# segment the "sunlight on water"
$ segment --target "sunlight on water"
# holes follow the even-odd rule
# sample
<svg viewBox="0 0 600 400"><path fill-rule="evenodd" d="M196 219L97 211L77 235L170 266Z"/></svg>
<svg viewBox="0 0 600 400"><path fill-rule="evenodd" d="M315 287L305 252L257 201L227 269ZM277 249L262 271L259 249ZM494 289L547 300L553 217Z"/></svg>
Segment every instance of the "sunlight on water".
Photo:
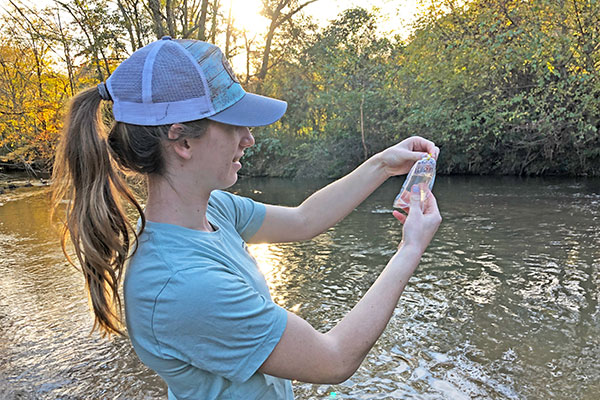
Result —
<svg viewBox="0 0 600 400"><path fill-rule="evenodd" d="M276 278L271 275L271 273L275 268L280 269L280 259L277 253L281 250L274 244L263 243L259 244L250 244L248 247L250 252L255 259L261 271L266 278L270 286L277 281Z"/></svg>
<svg viewBox="0 0 600 400"><path fill-rule="evenodd" d="M297 399L349 399L539 399L554 398L594 400L600 397L600 374L597 365L600 355L600 181L592 180L492 178L439 176L433 189L445 220L402 297L387 328L354 376L340 385L294 384ZM105 340L90 332L92 322L80 274L64 260L54 230L49 226L47 189L31 188L0 195L0 399L165 399L167 391L161 379L140 364L126 339ZM300 243L264 244L248 246L268 282L275 302L304 318L322 332L331 328L352 308L376 278L401 239L401 226L391 215L390 205L403 180L393 178L343 221L315 239ZM267 202L295 206L324 182L295 182L273 179L242 179L233 191Z"/></svg>

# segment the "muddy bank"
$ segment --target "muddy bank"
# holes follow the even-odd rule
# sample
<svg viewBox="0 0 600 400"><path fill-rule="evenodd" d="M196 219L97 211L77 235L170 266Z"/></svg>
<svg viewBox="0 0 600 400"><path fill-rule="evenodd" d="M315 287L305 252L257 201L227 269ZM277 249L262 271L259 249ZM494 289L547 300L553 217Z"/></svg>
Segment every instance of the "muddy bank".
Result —
<svg viewBox="0 0 600 400"><path fill-rule="evenodd" d="M48 186L50 183L50 179L49 175L38 175L38 177L33 177L25 173L19 173L0 173L0 194L3 194L13 190L21 188L34 187Z"/></svg>

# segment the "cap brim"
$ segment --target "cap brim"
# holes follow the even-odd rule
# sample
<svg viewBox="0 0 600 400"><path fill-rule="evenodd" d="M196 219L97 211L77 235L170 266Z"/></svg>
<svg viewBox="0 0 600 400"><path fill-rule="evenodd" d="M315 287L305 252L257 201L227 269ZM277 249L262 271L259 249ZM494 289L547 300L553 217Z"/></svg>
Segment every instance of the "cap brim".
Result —
<svg viewBox="0 0 600 400"><path fill-rule="evenodd" d="M214 115L206 118L207 119L231 125L252 127L268 125L280 119L284 114L287 108L287 102L251 93L246 93L240 100L228 108Z"/></svg>

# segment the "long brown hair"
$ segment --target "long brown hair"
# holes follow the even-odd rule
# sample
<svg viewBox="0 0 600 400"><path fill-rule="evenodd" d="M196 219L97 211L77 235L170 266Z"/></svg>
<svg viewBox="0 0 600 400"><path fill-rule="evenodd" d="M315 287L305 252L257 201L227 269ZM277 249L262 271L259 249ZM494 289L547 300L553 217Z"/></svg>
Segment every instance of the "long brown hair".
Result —
<svg viewBox="0 0 600 400"><path fill-rule="evenodd" d="M122 306L119 294L119 284L123 275L126 259L135 252L137 237L145 227L144 211L125 181L126 172L163 175L165 171L163 142L168 140L169 125L153 126L140 126L116 122L108 135L101 119L101 98L97 88L90 88L78 94L72 99L66 119L62 137L57 150L53 172L53 216L66 199L66 215L61 236L61 244L65 255L71 264L76 265L69 256L66 248L67 240L71 240L84 277L95 319L93 330L97 328L104 334L124 334ZM209 122L205 119L184 124L182 133L178 139L202 136ZM139 234L132 226L124 210L123 202L131 204L140 215L141 223Z"/></svg>

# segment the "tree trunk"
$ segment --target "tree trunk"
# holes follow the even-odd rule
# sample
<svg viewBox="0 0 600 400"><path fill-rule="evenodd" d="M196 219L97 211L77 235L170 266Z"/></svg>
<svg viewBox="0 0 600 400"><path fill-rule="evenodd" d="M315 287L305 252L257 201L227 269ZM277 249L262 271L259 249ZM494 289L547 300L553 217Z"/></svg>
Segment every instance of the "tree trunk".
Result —
<svg viewBox="0 0 600 400"><path fill-rule="evenodd" d="M228 60L230 57L230 46L232 30L232 5L233 1L231 0L230 1L230 3L228 15L226 33L225 55L225 56Z"/></svg>
<svg viewBox="0 0 600 400"><path fill-rule="evenodd" d="M213 5L213 10L211 27L211 31L210 42L214 44L215 44L216 40L217 28L217 23L218 11L220 7L220 1L218 0L214 0Z"/></svg>
<svg viewBox="0 0 600 400"><path fill-rule="evenodd" d="M172 0L166 0L166 13L167 25L168 33L171 37L175 37L176 36L175 31L174 16L173 9L173 4Z"/></svg>
<svg viewBox="0 0 600 400"><path fill-rule="evenodd" d="M61 13L57 12L58 28L59 28L60 42L62 43L64 51L64 59L66 63L69 82L69 94L68 92L69 97L73 96L75 91L75 84L74 79L73 64L72 59L70 55L70 51L69 42L66 38L62 26L62 22L60 18L60 14Z"/></svg>
<svg viewBox="0 0 600 400"><path fill-rule="evenodd" d="M153 28L158 40L164 36L164 28L162 22L162 18L160 8L160 0L149 0L148 3L152 16L153 20Z"/></svg>
<svg viewBox="0 0 600 400"><path fill-rule="evenodd" d="M364 160L366 161L368 157L368 152L365 139L364 124L364 116L363 112L364 104L364 95L363 95L361 100L360 109L360 116L361 136L364 153Z"/></svg>
<svg viewBox="0 0 600 400"><path fill-rule="evenodd" d="M182 22L182 38L187 38L189 30L188 30L190 22L188 16L188 5L187 0L183 0L183 6L182 4L183 10L183 14L181 24Z"/></svg>
<svg viewBox="0 0 600 400"><path fill-rule="evenodd" d="M43 75L42 71L43 65L42 60L39 53L34 41L32 39L33 45L31 49L34 55L36 66L37 87L39 100L36 103L36 109L39 117L43 114L42 102L45 98L44 93L43 82L42 75ZM46 131L47 127L46 120L43 118L41 118L42 126L42 130ZM39 129L35 126L36 131Z"/></svg>
<svg viewBox="0 0 600 400"><path fill-rule="evenodd" d="M251 54L250 47L253 41L249 41L247 37L247 33L244 29L243 33L245 46L246 56L246 75L244 83L244 87L249 84L250 76L250 64Z"/></svg>
<svg viewBox="0 0 600 400"><path fill-rule="evenodd" d="M257 91L259 91L266 76L269 68L269 62L273 37L278 27L291 18L305 7L310 4L318 0L308 0L289 12L282 16L281 10L290 4L291 0L281 0L271 14L271 21L268 33L265 39L265 48L263 54L261 65L258 75Z"/></svg>
<svg viewBox="0 0 600 400"><path fill-rule="evenodd" d="M125 22L126 29L128 33L129 37L129 40L133 50L135 51L137 49L136 42L133 30L133 26L132 19L129 14L130 13L126 11L124 6L121 0L117 0L117 5Z"/></svg>
<svg viewBox="0 0 600 400"><path fill-rule="evenodd" d="M273 37L276 29L276 22L274 19L271 23L266 39L261 66L258 76L257 90L259 90L265 78L267 73L270 54Z"/></svg>
<svg viewBox="0 0 600 400"><path fill-rule="evenodd" d="M206 21L209 2L209 0L202 0L200 16L198 22L197 21L198 29L198 33L197 38L200 40L205 41L206 39Z"/></svg>

